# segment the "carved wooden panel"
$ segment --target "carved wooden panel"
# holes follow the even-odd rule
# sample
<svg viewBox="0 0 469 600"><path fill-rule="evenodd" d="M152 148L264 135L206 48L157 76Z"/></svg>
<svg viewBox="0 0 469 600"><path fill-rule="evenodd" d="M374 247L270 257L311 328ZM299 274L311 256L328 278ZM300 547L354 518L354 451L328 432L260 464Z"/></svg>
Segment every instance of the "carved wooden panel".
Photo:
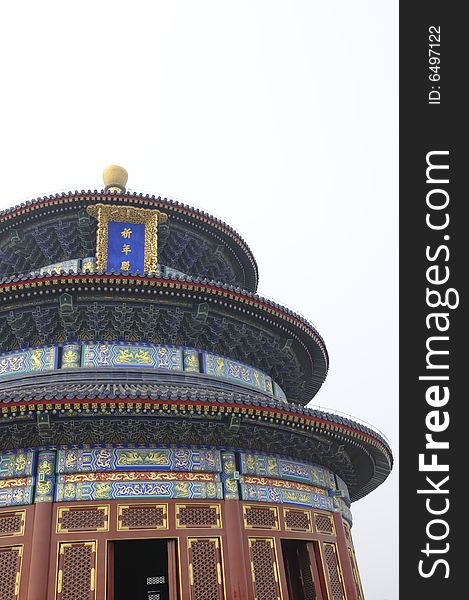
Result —
<svg viewBox="0 0 469 600"><path fill-rule="evenodd" d="M18 511L12 511L4 512L0 513L0 537L16 536L20 536L24 534L25 518L26 513L23 509Z"/></svg>
<svg viewBox="0 0 469 600"><path fill-rule="evenodd" d="M332 515L327 515L329 514L314 512L314 521L315 527L317 532L331 535L335 535L335 529Z"/></svg>
<svg viewBox="0 0 469 600"><path fill-rule="evenodd" d="M96 576L96 541L83 542L60 543L59 548L59 560L57 582L57 600L95 600Z"/></svg>
<svg viewBox="0 0 469 600"><path fill-rule="evenodd" d="M221 508L219 504L209 504L205 505L201 504L178 504L176 507L176 526L179 528L221 528L222 524L221 515Z"/></svg>
<svg viewBox="0 0 469 600"><path fill-rule="evenodd" d="M293 531L312 532L312 528L311 511L307 510L297 509L284 509L284 513L285 529L288 531Z"/></svg>
<svg viewBox="0 0 469 600"><path fill-rule="evenodd" d="M189 566L189 577L191 600L224 600L224 589L223 587L220 542L220 538L188 538Z"/></svg>
<svg viewBox="0 0 469 600"><path fill-rule="evenodd" d="M326 573L326 578L328 582L330 600L345 600L345 592L340 568L338 558L336 544L332 543L323 543L324 560Z"/></svg>
<svg viewBox="0 0 469 600"><path fill-rule="evenodd" d="M23 546L9 546L0 548L0 600L16 600L19 596L19 590L21 571Z"/></svg>
<svg viewBox="0 0 469 600"><path fill-rule="evenodd" d="M57 515L57 532L103 531L109 530L109 507L105 505L103 506L59 507Z"/></svg>
<svg viewBox="0 0 469 600"><path fill-rule="evenodd" d="M280 586L278 572L278 565L276 556L274 539L270 538L248 538L251 567L251 572L254 591L254 597L258 600L281 600Z"/></svg>
<svg viewBox="0 0 469 600"><path fill-rule="evenodd" d="M255 528L277 530L279 529L279 520L277 507L266 507L255 505L243 505L243 512L245 528Z"/></svg>
<svg viewBox="0 0 469 600"><path fill-rule="evenodd" d="M168 525L167 514L167 504L133 504L129 505L118 505L118 530L160 529L166 529Z"/></svg>

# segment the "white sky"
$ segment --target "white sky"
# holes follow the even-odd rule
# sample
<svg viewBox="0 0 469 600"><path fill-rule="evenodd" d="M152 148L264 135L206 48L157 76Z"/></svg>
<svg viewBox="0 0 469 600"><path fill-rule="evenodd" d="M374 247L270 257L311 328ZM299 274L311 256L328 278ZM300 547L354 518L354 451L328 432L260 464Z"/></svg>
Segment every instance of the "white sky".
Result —
<svg viewBox="0 0 469 600"><path fill-rule="evenodd" d="M325 339L331 359L330 373L314 403L341 410L370 422L385 432L397 454L397 16L396 2L367 0L322 2L318 0L262 1L86 1L74 2L3 2L0 8L0 96L1 208L62 189L102 188L102 168L114 162L129 170L129 189L167 195L212 212L237 229L252 248L260 269L259 291L295 309L311 319ZM355 522L353 532L367 600L395 600L398 596L397 547L397 471L378 490L352 506Z"/></svg>

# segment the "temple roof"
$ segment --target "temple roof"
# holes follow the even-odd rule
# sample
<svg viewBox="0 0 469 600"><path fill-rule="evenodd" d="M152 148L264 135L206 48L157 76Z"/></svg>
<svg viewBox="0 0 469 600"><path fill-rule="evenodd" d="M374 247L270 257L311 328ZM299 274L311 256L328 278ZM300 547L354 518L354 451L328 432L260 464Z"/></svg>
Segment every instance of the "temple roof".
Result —
<svg viewBox="0 0 469 600"><path fill-rule="evenodd" d="M264 371L278 383L290 400L306 404L317 393L327 374L328 356L324 341L311 323L292 311L260 296L225 284L192 278L155 278L132 275L98 274L74 274L33 277L26 275L6 277L0 280L0 351L5 352L28 347L61 343L77 340L107 340L164 343L195 347L235 359ZM72 299L64 312L59 300L65 294ZM200 305L206 306L207 314L200 320L198 313Z"/></svg>
<svg viewBox="0 0 469 600"><path fill-rule="evenodd" d="M271 300L257 295L258 270L250 249L238 233L217 218L171 199L125 192L126 170L113 165L106 173L108 191L75 191L40 198L0 212L0 369L0 400L3 416L0 426L0 448L50 447L74 444L202 444L283 454L327 466L347 483L352 500L360 499L384 481L394 463L388 441L377 430L340 415L306 407L324 382L330 362L323 338L306 318ZM122 205L159 210L158 233L149 238L158 242L158 253L147 273L98 271L92 263L96 250L97 221L86 209L95 204ZM179 348L183 369L165 370L158 366L147 369L125 363L107 365L78 362L72 367L62 361L67 343L83 349L87 342L112 342L149 348ZM230 359L272 380L271 389L248 387L241 381L223 380L218 371L184 369L187 352L196 352L195 365L204 365L209 352L221 362ZM36 352L54 352L54 363L31 367ZM31 364L21 373L15 372L17 359L28 355ZM68 261L75 265L70 271L59 266ZM271 390L281 389L281 397Z"/></svg>
<svg viewBox="0 0 469 600"><path fill-rule="evenodd" d="M37 198L0 212L0 275L4 275L29 272L53 263L95 255L97 221L86 212L87 207L95 203L112 204L124 204L137 207L158 209L168 215L168 221L158 227L159 262L187 274L215 279L253 291L257 290L258 276L257 265L253 255L246 243L234 229L205 212L171 199L127 192L122 194L82 190Z"/></svg>
<svg viewBox="0 0 469 600"><path fill-rule="evenodd" d="M277 401L262 394L246 390L234 385L221 385L192 376L150 375L140 381L135 373L133 381L122 383L120 373L101 372L93 376L93 381L80 381L79 372L67 371L53 378L45 374L29 378L14 377L0 384L0 402L3 407L4 420L0 425L0 447L4 449L17 447L107 443L177 443L204 444L284 454L328 467L341 477L349 488L352 501L361 498L383 482L391 470L393 461L388 442L380 433L363 424L332 413ZM45 413L49 414L48 427L38 427L36 416Z"/></svg>

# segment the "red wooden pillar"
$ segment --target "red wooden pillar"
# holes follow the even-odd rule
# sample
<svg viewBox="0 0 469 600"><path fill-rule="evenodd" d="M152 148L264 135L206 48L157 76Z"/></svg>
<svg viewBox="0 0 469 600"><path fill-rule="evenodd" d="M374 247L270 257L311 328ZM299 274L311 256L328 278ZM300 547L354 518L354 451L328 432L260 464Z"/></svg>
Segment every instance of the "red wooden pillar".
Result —
<svg viewBox="0 0 469 600"><path fill-rule="evenodd" d="M224 544L224 565L225 569L229 569L229 577L224 576L227 584L227 597L231 600L244 600L250 597L246 576L245 563L246 565L245 553L243 541L243 534L244 526L241 518L240 509L241 505L238 500L225 500L224 505L224 513L226 537L227 543Z"/></svg>
<svg viewBox="0 0 469 600"><path fill-rule="evenodd" d="M352 567L348 551L348 547L342 517L340 513L334 511L333 515L335 526L338 553L343 576L347 599L350 600L358 600L358 595L353 575Z"/></svg>
<svg viewBox="0 0 469 600"><path fill-rule="evenodd" d="M169 600L178 600L179 595L178 592L177 567L177 560L178 560L176 548L176 540L170 538L167 542L168 566L168 578Z"/></svg>
<svg viewBox="0 0 469 600"><path fill-rule="evenodd" d="M47 592L49 572L49 558L51 554L51 535L53 504L49 502L35 504L31 548L31 555L28 590L28 600L47 600Z"/></svg>

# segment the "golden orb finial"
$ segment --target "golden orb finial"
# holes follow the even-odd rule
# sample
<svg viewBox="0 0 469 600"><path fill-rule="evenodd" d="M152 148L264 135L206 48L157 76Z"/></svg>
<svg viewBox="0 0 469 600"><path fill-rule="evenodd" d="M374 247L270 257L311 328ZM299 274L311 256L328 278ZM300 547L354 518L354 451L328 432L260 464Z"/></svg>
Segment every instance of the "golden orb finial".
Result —
<svg viewBox="0 0 469 600"><path fill-rule="evenodd" d="M128 177L128 173L124 168L117 165L110 165L104 169L103 176L105 190L114 193L121 193L126 191L125 187L127 183Z"/></svg>

